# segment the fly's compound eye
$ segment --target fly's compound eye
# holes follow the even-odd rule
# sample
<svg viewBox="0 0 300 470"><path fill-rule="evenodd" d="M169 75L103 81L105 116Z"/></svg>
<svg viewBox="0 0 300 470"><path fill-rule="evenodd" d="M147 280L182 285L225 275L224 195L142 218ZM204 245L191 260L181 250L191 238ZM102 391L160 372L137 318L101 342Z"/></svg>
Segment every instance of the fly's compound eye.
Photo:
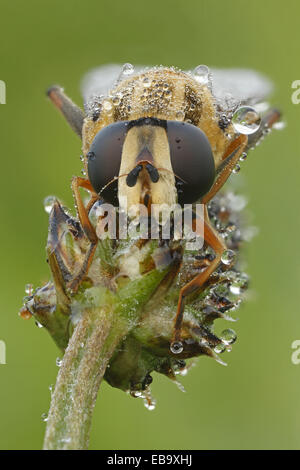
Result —
<svg viewBox="0 0 300 470"><path fill-rule="evenodd" d="M170 150L171 162L174 174L177 176L176 181L179 205L190 204L197 201L207 193L213 184L215 177L215 165L212 150L209 142L204 132L197 127L187 123L175 121L167 121L167 132Z"/></svg>
<svg viewBox="0 0 300 470"><path fill-rule="evenodd" d="M118 187L118 182L117 178L119 174L122 154L122 150L127 131L127 121L122 121L107 126L100 130L95 137L92 143L89 151L87 155L88 159L88 173L89 179L96 193L101 195L105 201L114 205L118 205L118 199L117 195Z"/></svg>

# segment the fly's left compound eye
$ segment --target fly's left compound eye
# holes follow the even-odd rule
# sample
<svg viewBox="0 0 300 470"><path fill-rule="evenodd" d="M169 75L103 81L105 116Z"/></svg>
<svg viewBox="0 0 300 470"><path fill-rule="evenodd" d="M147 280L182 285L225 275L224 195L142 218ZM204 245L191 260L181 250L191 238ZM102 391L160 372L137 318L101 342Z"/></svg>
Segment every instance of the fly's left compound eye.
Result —
<svg viewBox="0 0 300 470"><path fill-rule="evenodd" d="M96 193L100 193L104 200L112 204L117 205L118 203L117 191L118 187L118 180L113 179L119 175L122 154L122 150L127 131L127 121L122 121L107 126L100 130L95 137L92 143L89 151L87 155L88 159L88 173L89 179ZM107 187L103 190L106 185Z"/></svg>
<svg viewBox="0 0 300 470"><path fill-rule="evenodd" d="M176 181L178 196L178 201L181 205L194 203L206 194L214 183L215 175L215 165L212 150L208 139L203 131L197 127L187 123L176 121L167 121L167 132L170 150L171 162L174 174L177 175Z"/></svg>

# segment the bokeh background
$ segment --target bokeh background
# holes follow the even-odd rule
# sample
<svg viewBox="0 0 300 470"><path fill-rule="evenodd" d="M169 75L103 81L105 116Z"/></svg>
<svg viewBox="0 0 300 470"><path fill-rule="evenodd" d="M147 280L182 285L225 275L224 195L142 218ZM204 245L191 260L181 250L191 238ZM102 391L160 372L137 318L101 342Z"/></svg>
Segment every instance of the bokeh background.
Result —
<svg viewBox="0 0 300 470"><path fill-rule="evenodd" d="M188 376L182 379L188 393L182 394L169 380L156 375L152 389L158 401L156 411L148 412L141 402L103 383L97 403L91 437L91 449L285 449L300 448L300 367L291 363L291 343L300 337L299 285L300 271L299 229L300 107L291 103L291 82L300 78L299 59L299 2L288 0L284 3L272 0L229 0L225 2L214 0L115 1L45 0L1 0L0 77L7 84L7 105L0 105L1 197L1 270L0 337L7 345L7 365L0 365L0 449L41 449L45 425L40 416L48 410L50 398L49 385L55 382L57 371L55 360L59 352L47 332L36 327L33 320L25 322L16 315L22 303L25 283L31 282L36 287L50 277L45 254L48 221L42 203L45 196L55 194L70 207L73 203L70 187L71 175L80 174L80 141L45 97L45 88L58 82L77 103L81 104L79 81L87 70L106 62L176 65L185 69L202 64L222 67L249 67L259 70L272 78L276 86L272 101L282 109L288 125L284 131L275 132L250 154L239 175L240 191L247 196L253 223L260 229L260 234L244 248L252 281L252 298L238 311L239 321L234 327L239 336L231 354L226 353L227 369L208 358L200 359Z"/></svg>

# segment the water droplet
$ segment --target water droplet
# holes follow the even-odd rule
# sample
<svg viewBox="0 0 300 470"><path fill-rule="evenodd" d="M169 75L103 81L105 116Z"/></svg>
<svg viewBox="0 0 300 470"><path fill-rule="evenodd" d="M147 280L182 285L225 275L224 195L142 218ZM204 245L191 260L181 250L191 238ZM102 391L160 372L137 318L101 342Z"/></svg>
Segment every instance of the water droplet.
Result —
<svg viewBox="0 0 300 470"><path fill-rule="evenodd" d="M56 200L56 197L54 196L47 196L44 200L43 202L44 208L46 212L46 213L50 214L51 211L54 204Z"/></svg>
<svg viewBox="0 0 300 470"><path fill-rule="evenodd" d="M84 177L85 176L87 175L86 171L83 169L82 168L81 173Z"/></svg>
<svg viewBox="0 0 300 470"><path fill-rule="evenodd" d="M133 65L129 63L125 63L122 68L122 74L128 76L132 75L134 72L134 67Z"/></svg>
<svg viewBox="0 0 300 470"><path fill-rule="evenodd" d="M113 106L111 101L109 100L104 100L102 104L103 108L107 114L111 113L113 109Z"/></svg>
<svg viewBox="0 0 300 470"><path fill-rule="evenodd" d="M221 260L223 264L228 265L232 264L235 258L235 252L232 250L225 250L222 255Z"/></svg>
<svg viewBox="0 0 300 470"><path fill-rule="evenodd" d="M247 157L247 153L245 152L243 152L239 160L243 162L244 161L245 161Z"/></svg>
<svg viewBox="0 0 300 470"><path fill-rule="evenodd" d="M151 86L151 79L150 81L149 77L144 77L143 81L142 82L144 87L147 88Z"/></svg>
<svg viewBox="0 0 300 470"><path fill-rule="evenodd" d="M202 84L208 84L210 80L210 73L209 68L205 65L199 65L194 69L193 73L197 81L201 83Z"/></svg>
<svg viewBox="0 0 300 470"><path fill-rule="evenodd" d="M170 346L170 349L173 354L180 354L183 350L183 346L182 342L178 341L174 341L176 342L172 342Z"/></svg>
<svg viewBox="0 0 300 470"><path fill-rule="evenodd" d="M84 160L84 155L80 155L80 161L83 162Z"/></svg>
<svg viewBox="0 0 300 470"><path fill-rule="evenodd" d="M268 127L266 127L263 131L263 136L265 136L271 133L272 129ZM260 143L262 139L261 137L256 143L255 145L258 146Z"/></svg>
<svg viewBox="0 0 300 470"><path fill-rule="evenodd" d="M233 170L233 173L236 174L239 172L240 172L241 167L240 166L239 164L236 164Z"/></svg>
<svg viewBox="0 0 300 470"><path fill-rule="evenodd" d="M33 285L29 283L30 284L26 284L25 287L25 293L28 295L32 295L33 287Z"/></svg>
<svg viewBox="0 0 300 470"><path fill-rule="evenodd" d="M188 368L186 367L184 368L179 371L178 370L179 375L184 376L186 376L188 372Z"/></svg>
<svg viewBox="0 0 300 470"><path fill-rule="evenodd" d="M237 335L235 331L231 329L225 329L221 334L221 339L224 344L227 345L233 344L236 340L237 339Z"/></svg>
<svg viewBox="0 0 300 470"><path fill-rule="evenodd" d="M235 281L233 282L232 282L229 288L231 293L235 295L239 295L241 292L241 286L239 282Z"/></svg>
<svg viewBox="0 0 300 470"><path fill-rule="evenodd" d="M129 392L132 397L136 398L140 398L142 397L143 399L143 395L141 391L133 390L132 390Z"/></svg>
<svg viewBox="0 0 300 470"><path fill-rule="evenodd" d="M235 112L232 118L232 123L237 133L249 135L256 132L259 128L261 122L261 118L254 108L247 106L240 106Z"/></svg>
<svg viewBox="0 0 300 470"><path fill-rule="evenodd" d="M114 105L119 105L121 101L121 100L120 96L117 95L113 97L112 101Z"/></svg>
<svg viewBox="0 0 300 470"><path fill-rule="evenodd" d="M41 418L43 422L47 422L48 420L48 414L47 413L43 413L41 416Z"/></svg>
<svg viewBox="0 0 300 470"><path fill-rule="evenodd" d="M154 410L156 406L156 399L155 401L152 397L151 400L147 400L145 397L144 402L144 406L150 411Z"/></svg>
<svg viewBox="0 0 300 470"><path fill-rule="evenodd" d="M38 322L36 319L35 324L38 328L43 328L43 325L39 322Z"/></svg>
<svg viewBox="0 0 300 470"><path fill-rule="evenodd" d="M62 359L58 357L56 359L56 365L59 367L61 367L62 363Z"/></svg>
<svg viewBox="0 0 300 470"><path fill-rule="evenodd" d="M183 120L185 116L185 113L181 110L177 112L176 115L176 120Z"/></svg>
<svg viewBox="0 0 300 470"><path fill-rule="evenodd" d="M281 130L285 128L286 127L286 123L283 121L279 121L281 122L278 122L273 125L273 129L277 130Z"/></svg>
<svg viewBox="0 0 300 470"><path fill-rule="evenodd" d="M20 316L23 320L27 320L31 318L32 316L31 312L24 306L23 305L22 309L21 309L19 314Z"/></svg>
<svg viewBox="0 0 300 470"><path fill-rule="evenodd" d="M222 343L218 344L216 347L215 345L214 351L218 354L219 354L225 351L226 350L226 346Z"/></svg>
<svg viewBox="0 0 300 470"><path fill-rule="evenodd" d="M52 384L50 384L49 387L48 386L50 392L52 393L54 389L54 385Z"/></svg>

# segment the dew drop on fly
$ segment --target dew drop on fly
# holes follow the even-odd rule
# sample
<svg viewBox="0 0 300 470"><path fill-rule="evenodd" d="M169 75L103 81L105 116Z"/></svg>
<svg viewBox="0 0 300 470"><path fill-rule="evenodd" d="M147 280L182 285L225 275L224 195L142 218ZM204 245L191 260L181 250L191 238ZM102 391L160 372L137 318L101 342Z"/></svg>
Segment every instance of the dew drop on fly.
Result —
<svg viewBox="0 0 300 470"><path fill-rule="evenodd" d="M223 264L228 265L229 265L234 261L235 257L235 252L232 250L225 250L222 255L221 260Z"/></svg>
<svg viewBox="0 0 300 470"><path fill-rule="evenodd" d="M122 68L122 75L127 76L129 76L133 74L134 72L134 67L133 65L129 63L125 63Z"/></svg>
<svg viewBox="0 0 300 470"><path fill-rule="evenodd" d="M232 123L236 132L247 135L253 134L255 132L259 129L261 122L261 117L254 108L247 106L242 106L237 109L233 115L232 119Z"/></svg>
<svg viewBox="0 0 300 470"><path fill-rule="evenodd" d="M210 75L209 68L205 65L199 65L194 69L193 74L196 80L200 83L205 85L209 84L210 79Z"/></svg>

